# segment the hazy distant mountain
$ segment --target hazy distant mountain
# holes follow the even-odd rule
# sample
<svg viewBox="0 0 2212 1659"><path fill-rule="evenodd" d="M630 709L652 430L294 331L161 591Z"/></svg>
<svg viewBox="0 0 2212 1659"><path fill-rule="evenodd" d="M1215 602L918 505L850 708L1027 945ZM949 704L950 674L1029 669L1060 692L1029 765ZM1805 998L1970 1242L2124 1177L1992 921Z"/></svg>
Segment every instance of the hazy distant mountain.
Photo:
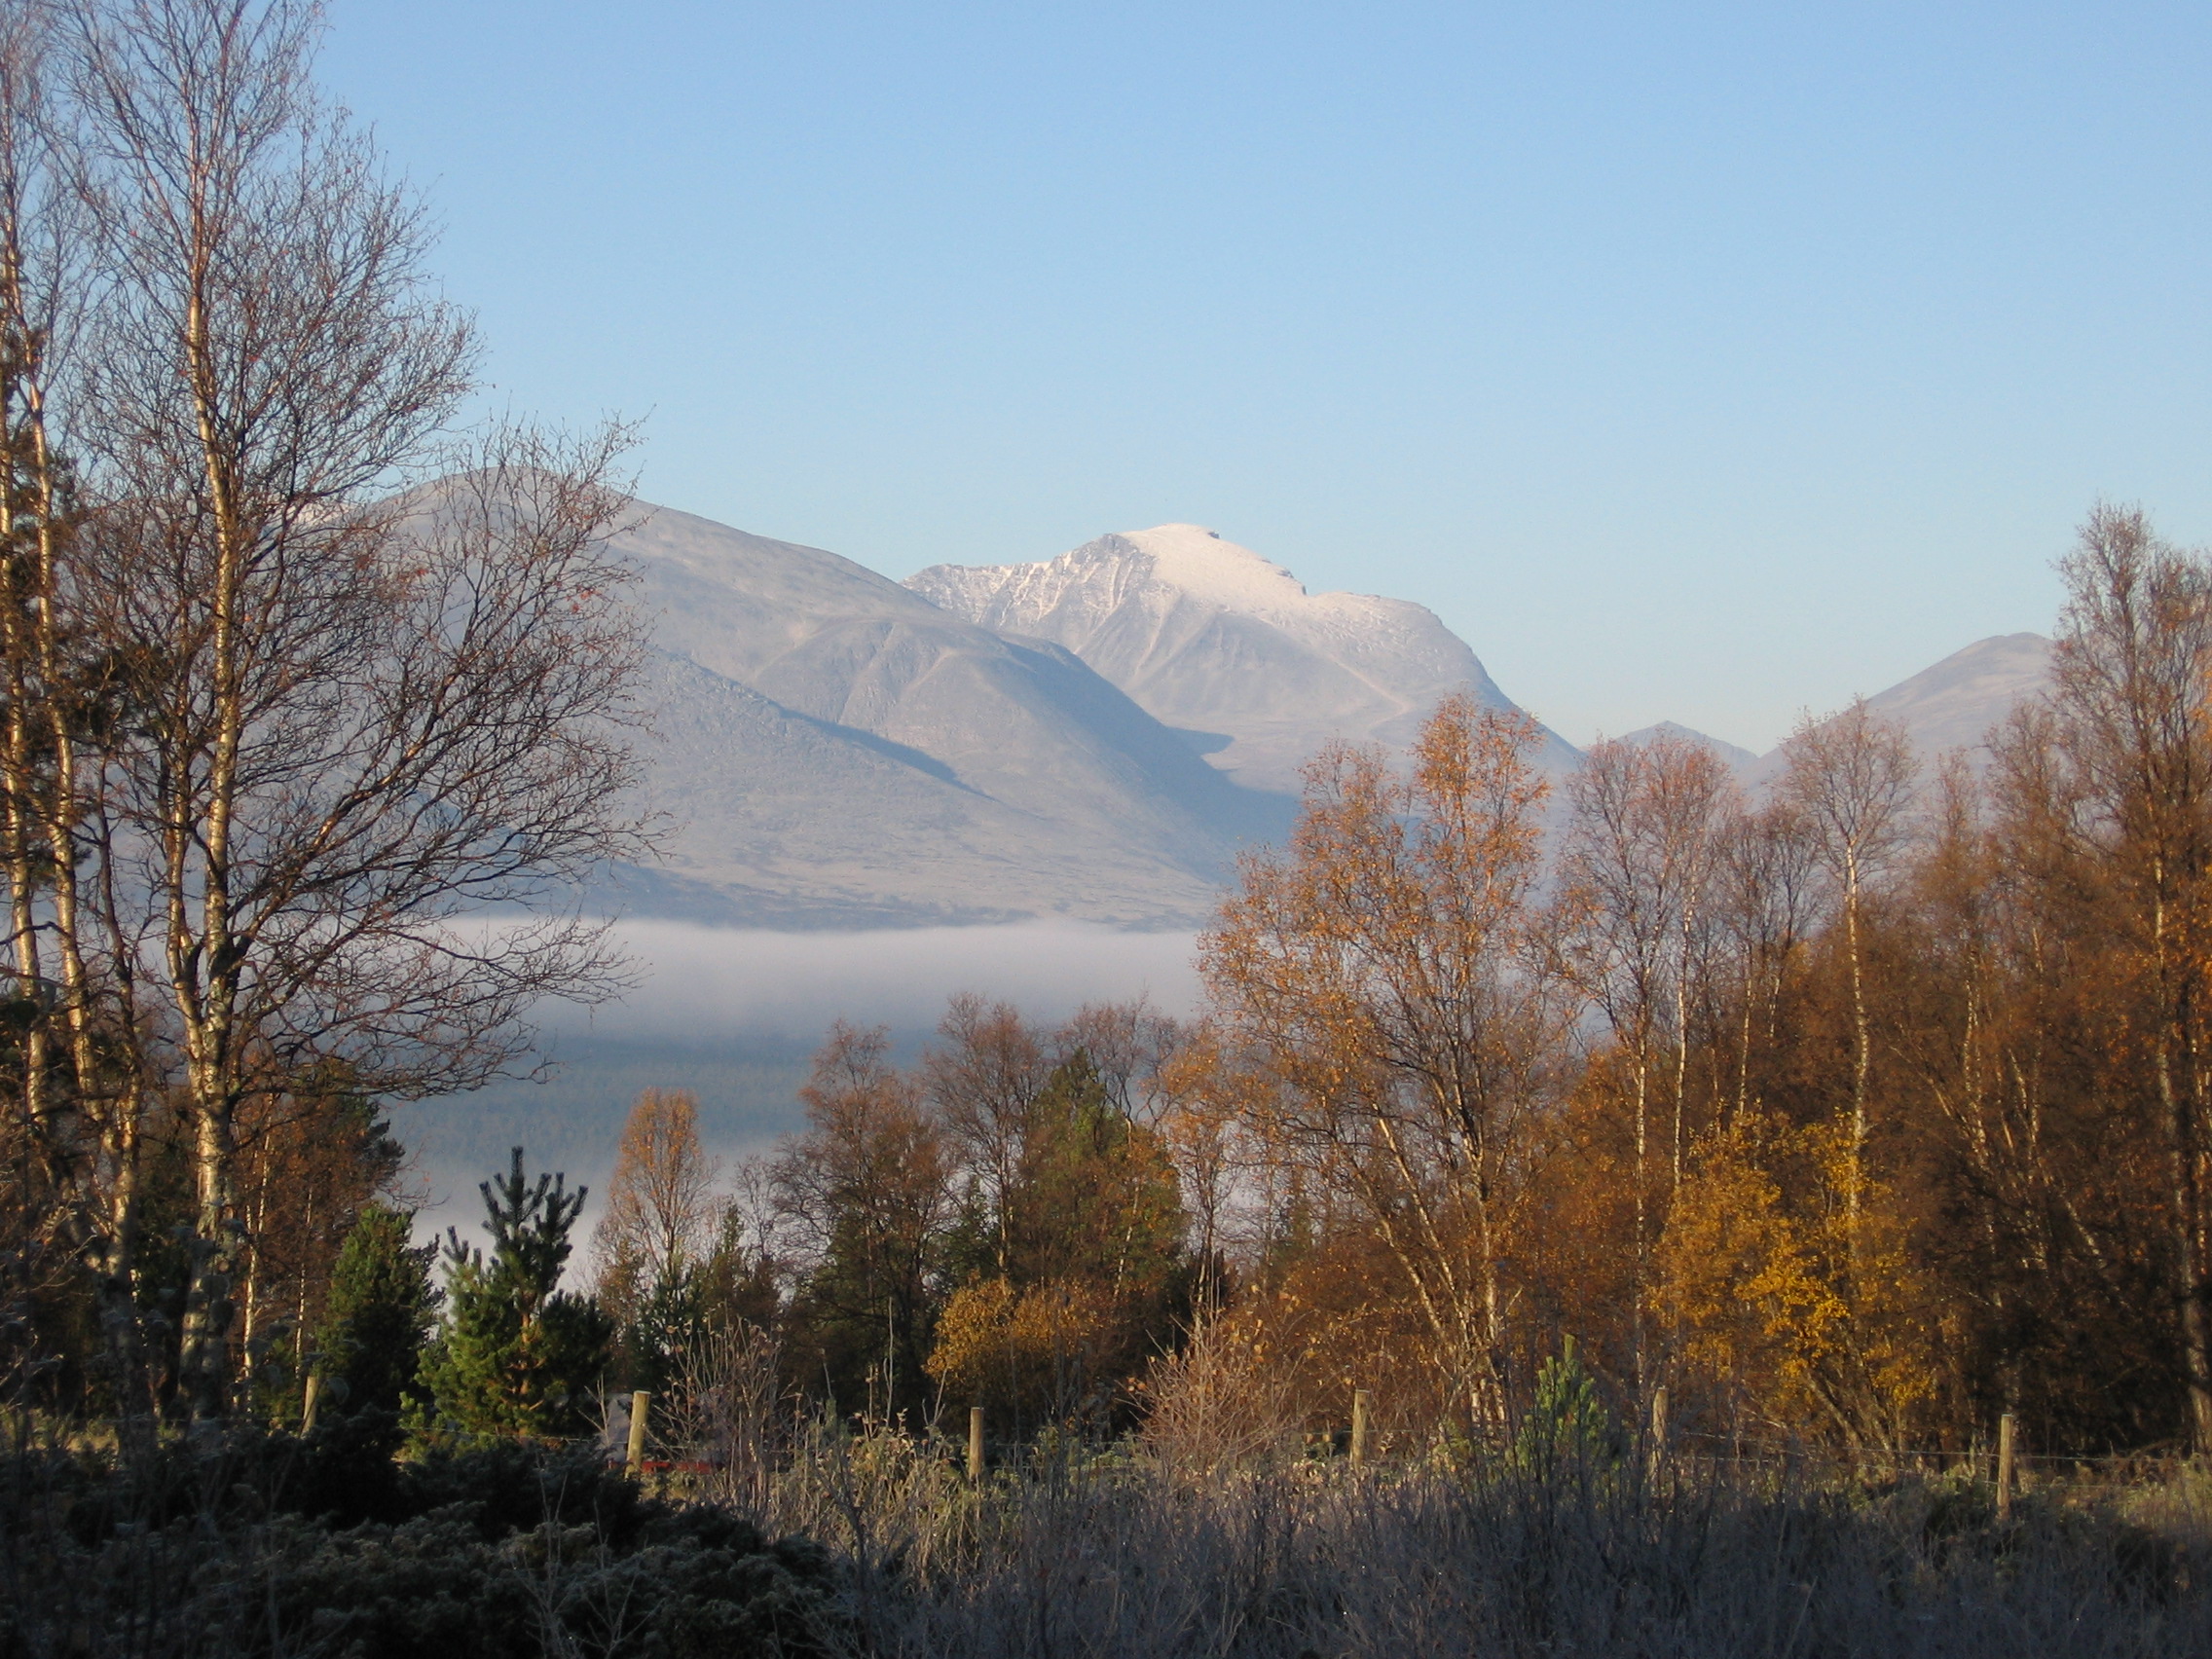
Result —
<svg viewBox="0 0 2212 1659"><path fill-rule="evenodd" d="M1976 749L2018 702L2043 690L2048 682L2051 645L2046 637L2030 632L1985 638L1866 700L1870 709L1902 722L1923 754L1932 756L1953 748Z"/></svg>
<svg viewBox="0 0 2212 1659"><path fill-rule="evenodd" d="M664 865L626 876L632 908L711 919L831 925L1059 915L1129 925L1184 924L1207 911L1238 842L1280 833L1289 803L1236 788L1152 717L1071 654L1048 644L1004 639L837 555L752 535L667 508L616 543L640 573L663 660L664 704L651 762L653 798L682 825Z"/></svg>
<svg viewBox="0 0 2212 1659"><path fill-rule="evenodd" d="M958 616L1003 635L1050 641L1074 653L1243 786L1295 793L1302 764L1332 738L1378 742L1401 750L1447 693L1466 691L1493 708L1512 707L1469 647L1424 607L1407 601L1345 593L1310 594L1288 571L1202 527L1172 523L1144 531L1108 535L1050 561L992 567L936 566L908 577L906 587ZM1555 767L1572 765L1574 751L1552 737L1545 758Z"/></svg>
<svg viewBox="0 0 2212 1659"><path fill-rule="evenodd" d="M1742 773L1756 765L1761 757L1752 752L1671 720L1664 720L1626 734L1619 741L1635 744L1641 744L1663 737L1672 737L1699 745L1710 751L1733 772Z"/></svg>
<svg viewBox="0 0 2212 1659"><path fill-rule="evenodd" d="M2048 684L2050 643L2044 635L2025 632L1982 639L1865 700L1869 709L1902 724L1926 765L1950 750L1964 750L1976 764L1987 758L1986 737L2019 702L2040 692ZM1785 762L1780 746L1746 770L1749 781L1761 784L1780 774Z"/></svg>

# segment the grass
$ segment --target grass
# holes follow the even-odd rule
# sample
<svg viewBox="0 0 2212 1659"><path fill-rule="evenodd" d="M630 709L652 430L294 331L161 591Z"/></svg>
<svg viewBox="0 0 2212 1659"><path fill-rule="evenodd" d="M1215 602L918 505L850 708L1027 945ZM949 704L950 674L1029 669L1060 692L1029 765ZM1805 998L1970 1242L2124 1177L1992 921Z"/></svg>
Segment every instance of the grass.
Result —
<svg viewBox="0 0 2212 1659"><path fill-rule="evenodd" d="M969 1491L946 1448L886 1434L816 1442L777 1479L769 1521L829 1541L847 1565L840 1652L901 1658L1328 1659L1354 1655L1828 1656L2203 1655L2212 1651L2212 1480L2185 1472L2152 1488L2051 1482L2028 1493L2002 1523L1987 1486L1957 1475L1868 1483L1715 1463L1677 1466L1654 1482L1633 1467L1567 1463L1539 1474L1495 1463L1352 1471L1341 1460L1265 1459L1194 1477L1128 1450L1034 1457Z"/></svg>
<svg viewBox="0 0 2212 1659"><path fill-rule="evenodd" d="M813 1422L785 1432L773 1453L646 1493L570 1453L504 1447L404 1462L371 1513L345 1511L346 1494L382 1479L359 1446L243 1434L227 1447L172 1443L158 1469L126 1470L110 1456L22 1450L0 1475L0 1656L265 1654L292 1659L442 1651L606 1659L813 1653L903 1659L1336 1659L1352 1655L1677 1656L1685 1659L2212 1654L2212 1475L2181 1468L2151 1482L2045 1479L1999 1521L1988 1486L1962 1474L1875 1480L1683 1459L1653 1479L1638 1458L1568 1457L1542 1469L1464 1456L1360 1469L1243 1441L1230 1459L1131 1440L1010 1448L982 1484L970 1485L952 1441ZM785 1533L820 1541L823 1551L768 1541Z"/></svg>

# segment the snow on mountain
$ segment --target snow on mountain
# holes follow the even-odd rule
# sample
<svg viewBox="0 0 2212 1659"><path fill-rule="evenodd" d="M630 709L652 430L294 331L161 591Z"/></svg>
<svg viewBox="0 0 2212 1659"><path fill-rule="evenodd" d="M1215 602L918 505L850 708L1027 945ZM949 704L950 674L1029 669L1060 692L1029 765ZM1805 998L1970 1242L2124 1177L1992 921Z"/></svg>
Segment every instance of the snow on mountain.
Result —
<svg viewBox="0 0 2212 1659"><path fill-rule="evenodd" d="M618 898L630 910L733 923L848 927L1053 916L1134 927L1188 926L1209 912L1239 845L1278 838L1287 828L1300 766L1332 737L1404 747L1442 697L1464 690L1491 707L1511 707L1470 649L1422 606L1374 596L1308 592L1288 571L1196 525L1104 536L1050 562L990 568L934 567L899 584L835 554L757 536L664 507L619 536L616 549L639 571L657 647L661 705L649 756L649 797L678 827L661 864L618 873ZM1868 700L1904 723L1925 754L1972 744L2047 678L2048 642L2028 633L1984 640ZM1630 738L1671 734L1702 742L1754 785L1778 773L1781 763L1665 721ZM1565 771L1577 756L1554 737L1545 763Z"/></svg>
<svg viewBox="0 0 2212 1659"><path fill-rule="evenodd" d="M1049 561L994 567L935 566L908 577L905 586L943 609L1001 635L1049 641L1071 651L1243 786L1289 793L1299 789L1300 767L1332 738L1378 743L1402 750L1445 695L1465 690L1490 707L1512 707L1467 645L1424 607L1406 601L1346 593L1309 593L1287 570L1201 526L1169 523L1145 531L1108 535ZM1551 737L1544 758L1554 768L1572 764L1573 750Z"/></svg>
<svg viewBox="0 0 2212 1659"><path fill-rule="evenodd" d="M680 825L664 864L624 875L631 907L712 919L832 925L1058 915L1135 926L1185 924L1207 912L1238 843L1280 834L1289 803L1235 787L1172 733L1073 655L1050 644L1002 639L851 561L661 507L614 544L640 573L662 662L663 704L651 758L650 797Z"/></svg>

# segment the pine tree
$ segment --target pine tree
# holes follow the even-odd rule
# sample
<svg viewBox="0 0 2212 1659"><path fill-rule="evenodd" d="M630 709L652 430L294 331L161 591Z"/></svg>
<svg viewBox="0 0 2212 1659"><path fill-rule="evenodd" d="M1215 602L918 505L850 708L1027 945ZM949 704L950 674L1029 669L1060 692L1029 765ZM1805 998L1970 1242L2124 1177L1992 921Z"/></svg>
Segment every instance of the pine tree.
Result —
<svg viewBox="0 0 2212 1659"><path fill-rule="evenodd" d="M680 1261L660 1274L637 1303L635 1316L624 1332L630 1362L631 1384L662 1395L682 1374L686 1358L698 1349L709 1332L709 1312L704 1272Z"/></svg>
<svg viewBox="0 0 2212 1659"><path fill-rule="evenodd" d="M437 1421L470 1432L573 1435L588 1428L587 1409L609 1357L615 1328L594 1300L562 1293L556 1288L572 1246L569 1236L588 1192L566 1193L563 1174L525 1176L523 1148L516 1147L508 1175L481 1184L493 1246L488 1257L449 1229L445 1259L448 1310L438 1340L424 1356L422 1377L433 1397Z"/></svg>
<svg viewBox="0 0 2212 1659"><path fill-rule="evenodd" d="M1176 1174L1158 1134L1117 1109L1089 1053L1079 1048L1055 1068L1039 1094L1007 1204L1011 1276L1018 1285L1080 1278L1095 1281L1118 1303L1155 1311L1180 1287L1185 1221Z"/></svg>
<svg viewBox="0 0 2212 1659"><path fill-rule="evenodd" d="M326 1310L313 1346L322 1353L322 1375L345 1384L341 1404L399 1411L420 1368L424 1346L434 1325L440 1294L429 1278L436 1246L411 1244L413 1214L373 1202L364 1208L342 1247L334 1267Z"/></svg>
<svg viewBox="0 0 2212 1659"><path fill-rule="evenodd" d="M1618 1430L1599 1394L1597 1382L1582 1361L1573 1337L1566 1338L1560 1354L1540 1367L1532 1405L1521 1421L1509 1457L1519 1470L1546 1479L1559 1470L1591 1471L1616 1464L1620 1455Z"/></svg>

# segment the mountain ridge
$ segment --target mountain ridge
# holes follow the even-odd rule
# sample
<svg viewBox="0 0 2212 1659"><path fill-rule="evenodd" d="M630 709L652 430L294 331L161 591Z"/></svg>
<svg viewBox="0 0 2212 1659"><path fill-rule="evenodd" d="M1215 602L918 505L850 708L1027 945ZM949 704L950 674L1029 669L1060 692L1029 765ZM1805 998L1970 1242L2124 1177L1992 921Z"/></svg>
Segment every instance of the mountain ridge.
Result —
<svg viewBox="0 0 2212 1659"><path fill-rule="evenodd" d="M786 929L998 923L1054 916L1134 930L1194 927L1213 911L1240 848L1280 839L1289 827L1302 766L1328 741L1406 746L1444 695L1461 691L1493 708L1514 708L1472 649L1422 605L1379 596L1310 592L1287 570L1199 525L1174 524L1100 536L1053 559L1010 566L935 566L899 583L842 556L641 503L642 521L614 537L613 550L636 570L652 627L659 719L648 752L648 797L681 825L660 865L615 872L599 897L631 913ZM2048 641L2013 634L1981 640L1867 700L1903 720L1924 752L1972 741L2046 676ZM1669 735L1705 744L1753 788L1780 772L1780 751L1760 756L1665 720L1628 739ZM1578 762L1579 753L1547 731L1541 763L1557 776Z"/></svg>
<svg viewBox="0 0 2212 1659"><path fill-rule="evenodd" d="M650 795L683 822L662 867L624 873L618 887L653 912L713 903L719 915L936 920L1061 915L1126 926L1182 925L1204 913L1238 846L1280 834L1289 803L1238 788L1071 653L1048 643L1010 640L957 618L887 578L833 553L762 537L665 507L614 538L614 551L638 572L653 627L662 714L650 756Z"/></svg>
<svg viewBox="0 0 2212 1659"><path fill-rule="evenodd" d="M1202 526L1173 523L1098 537L1052 559L996 566L937 565L909 575L903 585L956 615L1010 637L1043 639L1065 646L1169 727L1228 738L1206 757L1238 782L1272 792L1295 792L1303 766L1328 741L1377 742L1402 750L1444 696L1462 690L1488 708L1514 709L1470 647L1423 605L1373 595L1309 591L1286 569ZM1572 764L1572 747L1546 731L1544 760L1553 771Z"/></svg>

